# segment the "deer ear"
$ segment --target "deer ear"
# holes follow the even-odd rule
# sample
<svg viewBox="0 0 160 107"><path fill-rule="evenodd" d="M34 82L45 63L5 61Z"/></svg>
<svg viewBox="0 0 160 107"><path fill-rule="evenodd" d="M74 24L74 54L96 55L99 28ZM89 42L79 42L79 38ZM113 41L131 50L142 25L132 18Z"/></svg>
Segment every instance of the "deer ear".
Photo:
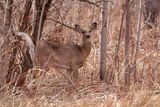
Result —
<svg viewBox="0 0 160 107"><path fill-rule="evenodd" d="M75 24L75 30L79 32L82 32L81 26L77 24Z"/></svg>
<svg viewBox="0 0 160 107"><path fill-rule="evenodd" d="M90 28L91 30L95 30L97 27L97 23L95 22L91 24Z"/></svg>

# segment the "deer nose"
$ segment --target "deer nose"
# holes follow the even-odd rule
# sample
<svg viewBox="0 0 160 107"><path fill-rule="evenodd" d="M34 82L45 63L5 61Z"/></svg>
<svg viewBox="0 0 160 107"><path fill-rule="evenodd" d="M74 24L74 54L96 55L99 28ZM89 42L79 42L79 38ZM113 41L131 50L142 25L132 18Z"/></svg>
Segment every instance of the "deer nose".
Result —
<svg viewBox="0 0 160 107"><path fill-rule="evenodd" d="M90 38L90 35L86 35L86 38Z"/></svg>

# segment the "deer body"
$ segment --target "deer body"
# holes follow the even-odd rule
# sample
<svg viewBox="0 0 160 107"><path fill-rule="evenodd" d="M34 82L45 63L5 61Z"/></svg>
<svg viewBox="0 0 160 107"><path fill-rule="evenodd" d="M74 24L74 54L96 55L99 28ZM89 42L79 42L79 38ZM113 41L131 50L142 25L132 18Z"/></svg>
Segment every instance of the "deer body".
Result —
<svg viewBox="0 0 160 107"><path fill-rule="evenodd" d="M40 41L37 46L36 51L36 55L41 67L48 68L55 67L67 69L72 69L71 66L71 65L75 65L79 68L82 67L86 59L90 53L91 49L91 43L83 43L81 46L77 45L65 44L67 45L62 45L56 46L58 45L51 44L46 41ZM45 62L46 64L43 63Z"/></svg>
<svg viewBox="0 0 160 107"><path fill-rule="evenodd" d="M26 41L29 46L30 56L34 63L35 58L38 62L41 68L43 68L48 69L53 67L57 68L61 68L65 69L71 73L73 73L73 77L74 77L76 81L78 77L78 69L83 66L84 63L86 59L89 55L91 50L92 45L90 35L91 37L91 31L92 31L97 28L97 23L93 23L90 27L90 30L88 31L82 29L79 25L75 25L75 30L80 33L81 33L83 37L82 44L80 45L64 44L66 45L57 45L44 40L40 40L36 48L33 47L35 47L32 41L29 36L25 33L20 32L16 34L22 37Z"/></svg>

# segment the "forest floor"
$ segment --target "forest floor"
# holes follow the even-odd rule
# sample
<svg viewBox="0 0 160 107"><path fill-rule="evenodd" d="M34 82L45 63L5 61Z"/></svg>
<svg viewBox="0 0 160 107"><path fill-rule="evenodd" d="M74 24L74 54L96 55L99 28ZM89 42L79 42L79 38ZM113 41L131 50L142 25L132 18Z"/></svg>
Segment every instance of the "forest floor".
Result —
<svg viewBox="0 0 160 107"><path fill-rule="evenodd" d="M159 107L160 103L160 95L158 89L152 89L149 87L144 86L146 85L138 85L140 84L132 85L129 89L129 91L125 91L125 89L121 86L111 85L107 85L107 84L102 82L98 82L98 77L93 79L95 80L94 81L84 75L81 75L80 76L79 82L75 85L74 83L70 83L67 79L67 78L62 76L60 73L56 74L49 75L49 73L44 75L44 76L39 78L31 84L29 84L25 87L18 88L14 87L7 89L3 92L1 94L0 103L0 107Z"/></svg>

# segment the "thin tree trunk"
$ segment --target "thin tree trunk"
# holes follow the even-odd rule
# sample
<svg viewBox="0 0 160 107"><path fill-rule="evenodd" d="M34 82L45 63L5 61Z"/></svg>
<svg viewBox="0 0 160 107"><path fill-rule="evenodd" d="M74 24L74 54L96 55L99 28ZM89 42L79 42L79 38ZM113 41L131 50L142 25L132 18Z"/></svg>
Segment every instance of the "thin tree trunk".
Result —
<svg viewBox="0 0 160 107"><path fill-rule="evenodd" d="M107 76L106 71L107 73L106 69L107 71L106 66L106 62L107 48L107 43L106 39L107 31L107 14L108 8L107 10L108 6L108 2L105 0L103 0L103 4L102 19L102 23L101 38L101 46L100 55L101 53L100 58L100 67L99 71L100 75L100 80L103 81L105 80L106 81Z"/></svg>
<svg viewBox="0 0 160 107"><path fill-rule="evenodd" d="M137 71L136 67L137 57L138 50L140 41L140 37L141 23L142 9L142 0L140 0L139 3L139 10L138 8L139 12L138 19L137 34L136 43L134 54L134 70L133 68L134 76L134 82L138 81L137 80Z"/></svg>
<svg viewBox="0 0 160 107"><path fill-rule="evenodd" d="M44 22L43 17L45 10L45 6L47 2L45 0L42 7L41 14L39 24L39 26L37 38L36 43L38 43L39 39L40 41L42 31L42 27Z"/></svg>
<svg viewBox="0 0 160 107"><path fill-rule="evenodd" d="M13 0L6 0L5 6L5 10L4 23L4 34L6 37L10 28L11 22L12 6L11 5L13 4Z"/></svg>
<svg viewBox="0 0 160 107"><path fill-rule="evenodd" d="M39 23L41 14L42 6L44 4L39 3L43 1L44 0L33 0L33 19L32 30L32 34L31 35L33 39L34 44L36 44L37 36L39 27Z"/></svg>
<svg viewBox="0 0 160 107"><path fill-rule="evenodd" d="M0 60L1 60L0 69L1 67L0 71L1 69L0 74L1 72L0 79L0 86L3 86L5 83L5 79L6 71L8 68L9 55L10 54L6 53L9 48L9 35L8 33L10 28L11 22L12 7L11 5L13 4L13 0L6 0L5 3L5 11L4 20L3 35L3 43L2 48L0 52L2 53L0 53L1 57L0 55L1 59ZM4 54L5 53L7 54Z"/></svg>
<svg viewBox="0 0 160 107"><path fill-rule="evenodd" d="M26 0L26 2L24 8L24 13L22 17L22 20L21 21L19 30L22 31L24 31L27 27L29 19L29 14L32 4L32 0Z"/></svg>
<svg viewBox="0 0 160 107"><path fill-rule="evenodd" d="M115 60L115 69L116 67L115 76L115 82L118 87L117 86L118 92L119 94L121 92L119 82L120 69L119 65L120 66L119 56L120 46L121 39L122 35L123 27L125 15L126 12L124 8L123 10L123 13L122 14L120 27L118 39L118 42L116 46Z"/></svg>
<svg viewBox="0 0 160 107"><path fill-rule="evenodd" d="M120 72L119 65L120 67L119 59L119 55L120 45L122 33L123 27L124 22L123 24L124 20L125 12L125 9L124 9L121 20L120 29L118 38L118 42L116 46L115 60L116 74L116 83L118 83L119 77L119 70Z"/></svg>
<svg viewBox="0 0 160 107"><path fill-rule="evenodd" d="M125 7L126 5L126 28L125 43L125 86L129 86L130 84L130 76L129 61L129 43L130 39L129 41L130 35L130 0L126 0Z"/></svg>
<svg viewBox="0 0 160 107"><path fill-rule="evenodd" d="M34 0L34 1L33 5L34 3L33 10L33 21L34 23L32 27L32 36L34 44L36 45L37 41L37 40L41 38L41 35L44 23L46 19L49 8L51 4L52 0L44 1L46 0ZM44 5L44 9L43 11L45 12L42 12L42 9Z"/></svg>

